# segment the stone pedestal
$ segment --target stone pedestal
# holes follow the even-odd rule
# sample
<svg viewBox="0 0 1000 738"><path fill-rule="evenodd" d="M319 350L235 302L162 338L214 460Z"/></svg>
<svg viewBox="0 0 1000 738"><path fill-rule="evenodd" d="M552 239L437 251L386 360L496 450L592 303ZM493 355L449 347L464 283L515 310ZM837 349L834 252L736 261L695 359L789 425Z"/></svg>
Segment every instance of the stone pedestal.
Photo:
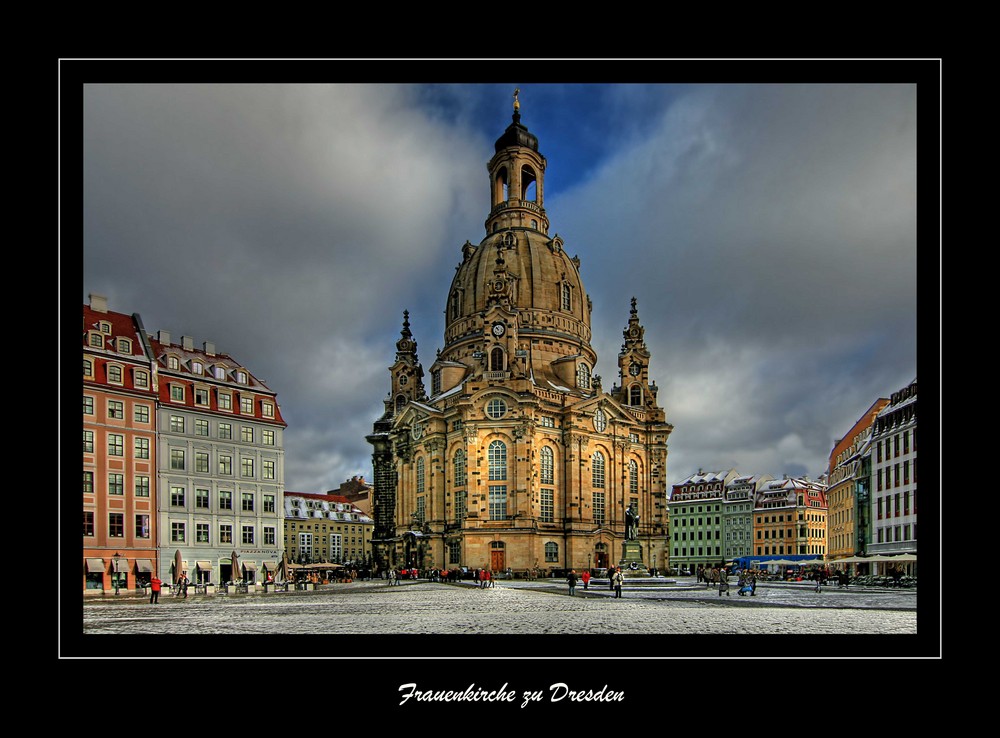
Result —
<svg viewBox="0 0 1000 738"><path fill-rule="evenodd" d="M648 576L648 570L642 560L641 549L641 544L635 540L628 540L623 542L621 559L619 563L625 576Z"/></svg>

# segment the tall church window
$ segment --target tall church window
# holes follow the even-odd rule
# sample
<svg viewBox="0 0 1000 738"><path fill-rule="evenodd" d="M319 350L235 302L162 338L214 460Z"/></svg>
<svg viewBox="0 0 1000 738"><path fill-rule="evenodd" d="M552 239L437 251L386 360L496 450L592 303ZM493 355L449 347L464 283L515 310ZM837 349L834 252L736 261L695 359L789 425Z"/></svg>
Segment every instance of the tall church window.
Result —
<svg viewBox="0 0 1000 738"><path fill-rule="evenodd" d="M629 404L633 406L640 406L642 403L642 393L640 385L633 385L630 389L630 395Z"/></svg>
<svg viewBox="0 0 1000 738"><path fill-rule="evenodd" d="M507 448L505 443L497 440L490 443L488 450L488 463L489 467L488 478L490 481L507 480Z"/></svg>
<svg viewBox="0 0 1000 738"><path fill-rule="evenodd" d="M418 495L425 491L425 461L423 457L419 457L416 462L416 491Z"/></svg>
<svg viewBox="0 0 1000 738"><path fill-rule="evenodd" d="M579 388L584 389L590 389L590 371L588 366L583 363L579 363L577 371L577 383Z"/></svg>
<svg viewBox="0 0 1000 738"><path fill-rule="evenodd" d="M554 484L554 455L552 449L546 446L541 449L540 456L540 484Z"/></svg>
<svg viewBox="0 0 1000 738"><path fill-rule="evenodd" d="M451 319L455 320L459 317L460 311L460 296L458 291L455 291L451 297Z"/></svg>
<svg viewBox="0 0 1000 738"><path fill-rule="evenodd" d="M562 309L567 310L572 310L572 297L570 285L563 283L561 287L561 299Z"/></svg>
<svg viewBox="0 0 1000 738"><path fill-rule="evenodd" d="M544 488L540 490L541 497L540 504L540 522L553 522L554 518L554 489Z"/></svg>
<svg viewBox="0 0 1000 738"><path fill-rule="evenodd" d="M638 494L638 466L636 460L633 459L628 462L629 480L629 486L630 494L634 496Z"/></svg>
<svg viewBox="0 0 1000 738"><path fill-rule="evenodd" d="M507 520L507 487L504 485L491 485L489 488L489 514L491 520Z"/></svg>
<svg viewBox="0 0 1000 738"><path fill-rule="evenodd" d="M508 196L508 176L506 168L500 168L497 173L494 184L494 201L497 202L506 201Z"/></svg>
<svg viewBox="0 0 1000 738"><path fill-rule="evenodd" d="M466 453L464 449L459 449L455 454L453 460L453 484L456 486L466 486L467 482L467 468Z"/></svg>
<svg viewBox="0 0 1000 738"><path fill-rule="evenodd" d="M406 402L406 398L402 395L398 395L395 401L396 413L401 412Z"/></svg>
<svg viewBox="0 0 1000 738"><path fill-rule="evenodd" d="M417 498L416 520L419 525L423 526L426 516L426 498L422 496Z"/></svg>
<svg viewBox="0 0 1000 738"><path fill-rule="evenodd" d="M605 521L605 492L593 492L593 511L594 523L598 525L603 525Z"/></svg>
<svg viewBox="0 0 1000 738"><path fill-rule="evenodd" d="M602 452L595 451L592 458L592 486L595 488L605 488L605 458Z"/></svg>

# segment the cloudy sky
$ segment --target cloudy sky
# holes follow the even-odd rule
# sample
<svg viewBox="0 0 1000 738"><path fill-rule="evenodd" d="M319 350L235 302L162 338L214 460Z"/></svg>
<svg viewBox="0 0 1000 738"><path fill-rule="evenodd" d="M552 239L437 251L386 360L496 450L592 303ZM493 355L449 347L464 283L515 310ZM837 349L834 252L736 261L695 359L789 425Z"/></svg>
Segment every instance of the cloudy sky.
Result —
<svg viewBox="0 0 1000 738"><path fill-rule="evenodd" d="M904 386L917 376L917 94L912 83L796 83L537 84L515 79L487 84L213 82L210 66L201 82L90 82L83 86L83 303L91 292L108 296L111 310L140 313L147 329L216 343L276 391L286 423L285 488L302 492L324 492L357 473L371 478L370 446L363 439L382 410L403 312L407 308L422 364L428 368L443 342L445 297L464 241L481 241L490 197L485 165L510 118L513 89L519 85L522 117L548 161L545 194L551 228L580 259L584 284L593 301L593 341L606 386L616 380L616 358L634 294L653 357L651 371L673 430L669 445L668 478L672 484L701 469L817 476L825 470L832 445L875 400Z"/></svg>

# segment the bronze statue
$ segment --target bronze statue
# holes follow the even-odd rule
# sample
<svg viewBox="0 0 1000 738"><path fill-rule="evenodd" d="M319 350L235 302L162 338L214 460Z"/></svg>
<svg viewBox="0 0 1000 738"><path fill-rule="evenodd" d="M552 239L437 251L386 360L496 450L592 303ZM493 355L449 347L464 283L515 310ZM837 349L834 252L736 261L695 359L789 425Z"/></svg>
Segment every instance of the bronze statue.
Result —
<svg viewBox="0 0 1000 738"><path fill-rule="evenodd" d="M626 540L638 540L638 535L639 521L640 517L636 508L636 504L632 503L625 511L626 523Z"/></svg>

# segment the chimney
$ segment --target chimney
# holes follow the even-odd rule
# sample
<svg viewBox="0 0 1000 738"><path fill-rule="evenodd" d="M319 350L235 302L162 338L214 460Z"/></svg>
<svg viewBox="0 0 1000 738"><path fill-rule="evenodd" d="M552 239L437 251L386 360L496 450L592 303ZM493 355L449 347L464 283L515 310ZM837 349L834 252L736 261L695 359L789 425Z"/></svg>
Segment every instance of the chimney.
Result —
<svg viewBox="0 0 1000 738"><path fill-rule="evenodd" d="M209 356L215 356L215 344L211 342L203 342L203 349L205 354Z"/></svg>
<svg viewBox="0 0 1000 738"><path fill-rule="evenodd" d="M97 312L106 313L108 312L107 297L102 295L92 293L89 295L90 305L91 309Z"/></svg>
<svg viewBox="0 0 1000 738"><path fill-rule="evenodd" d="M193 338L189 336L181 336L182 348L187 351L193 350Z"/></svg>
<svg viewBox="0 0 1000 738"><path fill-rule="evenodd" d="M161 330L157 331L157 341L164 345L171 345L171 337L169 332Z"/></svg>

